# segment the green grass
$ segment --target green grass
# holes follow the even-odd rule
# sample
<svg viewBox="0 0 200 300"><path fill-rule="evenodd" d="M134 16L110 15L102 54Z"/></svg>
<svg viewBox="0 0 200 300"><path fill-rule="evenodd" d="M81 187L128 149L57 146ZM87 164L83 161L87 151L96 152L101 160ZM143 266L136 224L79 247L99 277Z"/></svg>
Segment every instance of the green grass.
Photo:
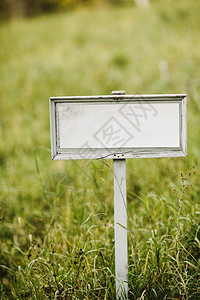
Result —
<svg viewBox="0 0 200 300"><path fill-rule="evenodd" d="M50 96L88 95L111 94L112 90L125 90L126 94L177 93L188 93L188 158L135 159L127 161L128 218L129 260L129 299L182 299L195 300L200 298L199 280L200 266L200 180L199 176L200 148L200 79L199 75L200 21L199 16L200 4L196 1L190 0L177 1L167 0L165 1L153 1L150 9L140 9L134 6L124 7L104 7L81 9L72 12L39 17L27 20L20 19L0 24L0 139L0 240L0 299L115 299L113 204L113 172L112 161L51 161L50 146L49 111L48 100Z"/></svg>

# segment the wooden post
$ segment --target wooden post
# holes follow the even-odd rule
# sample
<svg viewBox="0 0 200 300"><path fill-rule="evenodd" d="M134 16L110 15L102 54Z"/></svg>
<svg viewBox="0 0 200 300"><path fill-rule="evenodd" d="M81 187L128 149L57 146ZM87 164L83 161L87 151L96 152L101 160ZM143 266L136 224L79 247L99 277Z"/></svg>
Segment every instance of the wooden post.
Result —
<svg viewBox="0 0 200 300"><path fill-rule="evenodd" d="M115 238L115 265L116 287L116 300L128 299L128 257L127 234L127 206L126 183L126 159L113 159L114 181L114 216ZM111 95L125 95L125 91L113 91Z"/></svg>
<svg viewBox="0 0 200 300"><path fill-rule="evenodd" d="M127 211L126 188L126 159L113 159L114 177L114 214L115 236L115 264L116 286L116 296L117 300L122 299L128 299L128 260L127 237Z"/></svg>

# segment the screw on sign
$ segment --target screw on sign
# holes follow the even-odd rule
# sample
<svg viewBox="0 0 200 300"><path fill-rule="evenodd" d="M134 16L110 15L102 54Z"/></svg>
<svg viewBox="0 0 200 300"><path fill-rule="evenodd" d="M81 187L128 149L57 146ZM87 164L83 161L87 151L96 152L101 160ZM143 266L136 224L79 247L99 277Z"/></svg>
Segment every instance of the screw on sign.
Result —
<svg viewBox="0 0 200 300"><path fill-rule="evenodd" d="M73 160L80 159L84 160L95 159L113 159L114 175L114 212L115 234L115 264L116 286L116 299L128 299L128 262L127 229L126 164L126 159L130 158L175 157L183 157L187 155L187 98L185 94L146 95L125 95L125 91L116 91L111 93L113 95L103 96L50 97L51 152L53 160Z"/></svg>

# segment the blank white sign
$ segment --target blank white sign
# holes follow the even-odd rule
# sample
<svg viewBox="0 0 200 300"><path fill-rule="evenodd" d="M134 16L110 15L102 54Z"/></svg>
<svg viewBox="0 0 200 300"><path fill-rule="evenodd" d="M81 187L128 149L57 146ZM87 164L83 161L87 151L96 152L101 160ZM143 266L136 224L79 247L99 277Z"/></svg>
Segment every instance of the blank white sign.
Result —
<svg viewBox="0 0 200 300"><path fill-rule="evenodd" d="M112 158L153 157L176 156L186 156L186 95L159 95L135 96L121 95L115 96L107 96L50 98L51 118L51 127L52 159L82 159L105 158Z"/></svg>

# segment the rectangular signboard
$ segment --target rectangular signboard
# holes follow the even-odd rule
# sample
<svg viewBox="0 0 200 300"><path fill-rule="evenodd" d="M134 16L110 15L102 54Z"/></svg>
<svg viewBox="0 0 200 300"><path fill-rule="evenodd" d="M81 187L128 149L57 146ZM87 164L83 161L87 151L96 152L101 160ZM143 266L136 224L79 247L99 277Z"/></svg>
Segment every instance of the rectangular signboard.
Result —
<svg viewBox="0 0 200 300"><path fill-rule="evenodd" d="M186 95L181 95L121 95L99 96L61 97L50 97L50 104L51 142L52 155L52 159L58 160L73 159L111 159L149 157L174 157L187 155L187 102Z"/></svg>

